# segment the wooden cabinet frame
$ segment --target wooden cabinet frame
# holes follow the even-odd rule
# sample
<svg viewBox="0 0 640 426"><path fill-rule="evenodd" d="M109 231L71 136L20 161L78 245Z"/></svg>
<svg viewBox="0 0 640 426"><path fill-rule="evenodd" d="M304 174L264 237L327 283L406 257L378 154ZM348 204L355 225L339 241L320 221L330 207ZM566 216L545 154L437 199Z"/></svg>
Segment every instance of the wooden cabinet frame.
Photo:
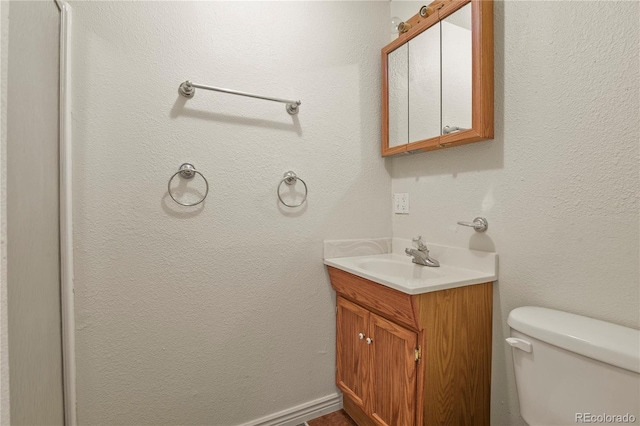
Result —
<svg viewBox="0 0 640 426"><path fill-rule="evenodd" d="M429 151L486 140L494 138L494 60L493 37L493 0L454 0L447 2L435 13L426 18L420 18L414 27L383 48L381 53L382 65L382 156L388 156L405 152L418 150ZM472 128L467 130L452 133L393 147L389 147L389 112L388 57L390 53L469 3L472 3Z"/></svg>

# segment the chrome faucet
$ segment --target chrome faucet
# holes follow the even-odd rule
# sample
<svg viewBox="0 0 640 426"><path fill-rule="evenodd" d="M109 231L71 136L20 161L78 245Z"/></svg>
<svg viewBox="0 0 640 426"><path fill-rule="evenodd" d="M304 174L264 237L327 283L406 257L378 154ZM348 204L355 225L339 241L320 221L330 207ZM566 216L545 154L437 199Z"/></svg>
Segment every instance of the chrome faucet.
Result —
<svg viewBox="0 0 640 426"><path fill-rule="evenodd" d="M414 249L406 248L405 253L409 256L413 256L412 262L420 265L432 267L439 267L440 265L438 261L434 259L429 256L429 251L427 247L422 240L422 236L418 236L412 239L413 246L415 247Z"/></svg>

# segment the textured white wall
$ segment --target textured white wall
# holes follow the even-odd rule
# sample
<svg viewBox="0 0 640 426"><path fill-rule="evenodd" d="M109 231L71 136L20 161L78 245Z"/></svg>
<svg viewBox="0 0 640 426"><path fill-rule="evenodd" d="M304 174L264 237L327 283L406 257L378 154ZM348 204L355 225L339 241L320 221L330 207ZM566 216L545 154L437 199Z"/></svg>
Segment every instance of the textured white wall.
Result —
<svg viewBox="0 0 640 426"><path fill-rule="evenodd" d="M514 425L520 422L510 351L503 342L509 331L505 321L510 310L522 305L536 305L558 309L638 328L639 318L639 142L639 2L587 2L495 2L495 140L477 144L390 159L393 192L409 192L411 197L411 214L393 216L393 237L408 238L418 234L435 243L497 251L500 258L500 279L495 287L494 322L492 425ZM457 220L471 220L476 216L487 216L490 230L482 235L456 225Z"/></svg>
<svg viewBox="0 0 640 426"><path fill-rule="evenodd" d="M380 155L379 49L387 42L388 3L336 2L94 2L74 1L73 76L74 191L78 418L80 424L239 424L336 392L334 384L334 299L322 260L323 239L388 236L391 232L390 179ZM208 177L212 189L203 208L182 208L169 199L165 189L169 178L185 160L191 162ZM300 114L293 118L284 111L284 105L200 90L188 102L177 94L178 84L185 80L269 95L302 99ZM279 206L274 191L284 171L292 169L309 184L309 201L303 209L292 210Z"/></svg>

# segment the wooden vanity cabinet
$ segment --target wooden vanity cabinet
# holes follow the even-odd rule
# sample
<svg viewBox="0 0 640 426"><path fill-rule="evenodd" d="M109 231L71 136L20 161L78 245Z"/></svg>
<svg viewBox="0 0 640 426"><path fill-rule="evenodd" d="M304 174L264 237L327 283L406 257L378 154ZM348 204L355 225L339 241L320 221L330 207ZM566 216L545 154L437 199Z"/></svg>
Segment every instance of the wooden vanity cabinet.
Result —
<svg viewBox="0 0 640 426"><path fill-rule="evenodd" d="M332 286L337 293L336 384L343 392L343 408L360 426L371 425L405 426L418 425L489 425L491 354L492 282L415 295L409 295L328 266Z"/></svg>

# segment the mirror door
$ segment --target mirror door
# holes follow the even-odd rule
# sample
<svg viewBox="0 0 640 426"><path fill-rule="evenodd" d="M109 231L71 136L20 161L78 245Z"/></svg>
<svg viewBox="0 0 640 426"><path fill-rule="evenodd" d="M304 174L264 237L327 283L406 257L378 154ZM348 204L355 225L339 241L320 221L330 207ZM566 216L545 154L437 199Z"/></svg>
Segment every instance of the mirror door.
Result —
<svg viewBox="0 0 640 426"><path fill-rule="evenodd" d="M409 88L408 92L409 106L408 141L412 143L431 139L440 135L441 125L440 107L441 103L440 25L437 23L408 42L409 52Z"/></svg>
<svg viewBox="0 0 640 426"><path fill-rule="evenodd" d="M442 39L442 134L444 135L472 128L472 37L471 2L441 21Z"/></svg>
<svg viewBox="0 0 640 426"><path fill-rule="evenodd" d="M408 80L408 59L409 44L405 44L388 54L388 70L389 74L388 85L388 135L389 139L388 146L391 148L401 146L403 150L409 139L409 106L408 99L409 95Z"/></svg>

